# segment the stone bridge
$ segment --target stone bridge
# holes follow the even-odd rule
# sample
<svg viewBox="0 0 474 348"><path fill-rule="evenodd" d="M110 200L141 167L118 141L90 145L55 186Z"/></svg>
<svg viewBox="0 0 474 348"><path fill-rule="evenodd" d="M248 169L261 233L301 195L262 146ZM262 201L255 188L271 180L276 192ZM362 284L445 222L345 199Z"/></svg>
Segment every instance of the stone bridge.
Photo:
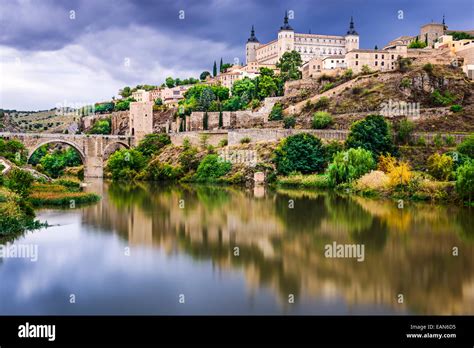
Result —
<svg viewBox="0 0 474 348"><path fill-rule="evenodd" d="M28 160L37 149L43 145L53 143L57 143L66 144L74 148L79 154L84 165L84 173L85 177L103 177L103 165L105 160L114 152L120 148L129 148L135 146L135 137L127 136L105 135L90 135L78 134L80 135L64 134L34 133L0 133L0 138L7 140L17 139L24 144L28 152Z"/></svg>

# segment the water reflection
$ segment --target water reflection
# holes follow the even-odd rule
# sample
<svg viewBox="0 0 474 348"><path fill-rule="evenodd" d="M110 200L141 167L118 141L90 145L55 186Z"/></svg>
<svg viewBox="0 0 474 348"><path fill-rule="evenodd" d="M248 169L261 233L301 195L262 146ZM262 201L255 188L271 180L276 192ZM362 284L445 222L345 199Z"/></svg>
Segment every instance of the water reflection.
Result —
<svg viewBox="0 0 474 348"><path fill-rule="evenodd" d="M202 186L165 186L153 184L110 184L97 181L88 189L103 194L101 203L73 212L57 212L62 225L71 224L78 227L74 249L93 276L108 279L89 284L82 291L92 298L99 298L99 287L115 288L120 294L120 302L109 306L95 304L96 312L173 314L186 313L202 314L289 313L325 314L368 313L474 314L474 259L473 214L469 209L406 203L404 209L398 209L395 202L369 200L358 197L344 197L329 193L299 190L244 190L235 188ZM332 259L324 257L324 245L334 242L365 244L365 258L362 263L352 259ZM172 299L185 283L189 294L197 299L191 309L183 310L165 300L151 300L157 291ZM110 252L106 266L95 260L92 266L86 261L92 244ZM129 246L140 264L128 265L115 253L118 243L121 248ZM118 286L116 264L120 264L120 279L131 283L130 288ZM163 274L173 274L173 286L163 284ZM141 307L136 298L147 298L154 304ZM0 264L0 277L12 277ZM295 295L296 305L288 304L289 293ZM404 294L405 303L397 303L397 294ZM81 313L95 312L89 307L83 307ZM65 286L56 274L56 286ZM453 247L459 248L459 256L453 256ZM162 279L153 283L153 272ZM14 287L15 281L10 281L8 286Z"/></svg>
<svg viewBox="0 0 474 348"><path fill-rule="evenodd" d="M328 298L342 296L349 304L382 304L394 309L420 313L474 313L474 248L471 210L454 207L408 204L400 210L395 203L339 196L334 194L295 190L268 191L256 199L252 192L232 188L210 187L140 185L126 186L112 184L108 190L108 201L84 214L84 223L105 226L107 230L113 229L132 244L142 244L158 246L170 253L186 253L196 259L209 259L220 268L238 268L243 270L248 287L255 290L267 286L277 293L281 303L286 303L289 294ZM333 241L340 243L363 243L365 247L365 261L361 263L346 259L329 259L324 257L324 245ZM397 294L404 294L406 304L400 305L395 301ZM453 247L459 248L459 256L452 256ZM240 257L232 255L235 247L239 248Z"/></svg>

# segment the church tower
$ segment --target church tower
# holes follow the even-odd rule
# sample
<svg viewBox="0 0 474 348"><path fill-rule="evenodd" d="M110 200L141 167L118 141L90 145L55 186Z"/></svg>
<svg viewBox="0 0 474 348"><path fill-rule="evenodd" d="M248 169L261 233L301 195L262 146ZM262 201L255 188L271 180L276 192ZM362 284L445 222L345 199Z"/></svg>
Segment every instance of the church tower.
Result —
<svg viewBox="0 0 474 348"><path fill-rule="evenodd" d="M348 52L354 49L358 49L359 47L359 36L357 32L355 30L353 18L351 15L351 22L350 20L349 31L348 29L346 36L345 34L345 39L346 43L345 44L346 52Z"/></svg>
<svg viewBox="0 0 474 348"><path fill-rule="evenodd" d="M294 50L294 32L293 28L289 25L288 18L289 20L287 11L285 11L284 23L280 30L278 34L278 61L284 53Z"/></svg>
<svg viewBox="0 0 474 348"><path fill-rule="evenodd" d="M260 44L258 40L255 35L255 32L253 24L252 27L250 36L247 41L246 46L246 65L250 62L254 62L257 60L256 55L256 50L259 46Z"/></svg>

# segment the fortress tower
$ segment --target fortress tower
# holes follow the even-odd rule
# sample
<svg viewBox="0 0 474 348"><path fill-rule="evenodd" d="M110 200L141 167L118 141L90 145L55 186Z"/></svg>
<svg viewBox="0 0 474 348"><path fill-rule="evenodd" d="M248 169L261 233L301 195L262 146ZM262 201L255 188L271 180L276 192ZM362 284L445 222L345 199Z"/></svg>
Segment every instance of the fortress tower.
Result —
<svg viewBox="0 0 474 348"><path fill-rule="evenodd" d="M247 41L246 46L246 65L250 62L254 62L257 60L256 57L256 51L260 44L258 40L255 35L255 32L254 27L252 24L251 34Z"/></svg>
<svg viewBox="0 0 474 348"><path fill-rule="evenodd" d="M350 20L349 30L348 30L346 35L345 36L345 44L346 52L348 52L354 49L359 49L359 36L355 29L352 15L351 18L351 22Z"/></svg>
<svg viewBox="0 0 474 348"><path fill-rule="evenodd" d="M286 10L285 12L284 23L282 27L280 27L280 31L278 33L278 39L277 56L279 60L283 54L288 51L288 52L294 50L295 38L295 34L293 28L289 25L288 20L288 15Z"/></svg>

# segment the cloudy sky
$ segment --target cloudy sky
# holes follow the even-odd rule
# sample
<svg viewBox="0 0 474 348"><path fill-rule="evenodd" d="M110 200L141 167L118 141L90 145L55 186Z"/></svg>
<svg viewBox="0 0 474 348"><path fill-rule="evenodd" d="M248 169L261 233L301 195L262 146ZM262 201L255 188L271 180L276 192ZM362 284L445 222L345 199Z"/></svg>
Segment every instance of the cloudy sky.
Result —
<svg viewBox="0 0 474 348"><path fill-rule="evenodd" d="M213 61L223 58L225 62L243 61L245 44L251 24L255 25L258 39L263 43L275 39L285 10L292 10L295 16L290 23L297 32L343 35L347 29L350 16L354 16L356 28L361 38L361 48L373 48L376 44L380 47L397 36L417 34L420 25L433 21L440 22L444 13L449 29L474 29L474 1L469 0L278 0L56 0L0 0L0 109L37 110L49 109L60 104L74 105L110 99L122 86L142 84L161 84L166 76L183 78L196 77L204 70L212 70Z"/></svg>

